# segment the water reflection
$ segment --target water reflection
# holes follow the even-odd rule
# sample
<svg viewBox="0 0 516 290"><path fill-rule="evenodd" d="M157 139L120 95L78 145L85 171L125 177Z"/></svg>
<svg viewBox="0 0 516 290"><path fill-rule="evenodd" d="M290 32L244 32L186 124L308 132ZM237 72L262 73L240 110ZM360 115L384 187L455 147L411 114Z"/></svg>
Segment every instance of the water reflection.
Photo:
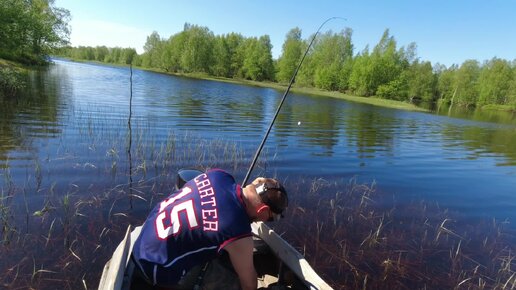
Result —
<svg viewBox="0 0 516 290"><path fill-rule="evenodd" d="M364 112L350 114L346 123L346 132L348 137L348 141L352 147L356 147L357 154L360 159L377 157L376 154L377 151L392 153L395 133L396 135L399 127L399 120L379 111L374 108L369 108Z"/></svg>
<svg viewBox="0 0 516 290"><path fill-rule="evenodd" d="M68 84L67 76L63 74L60 78L56 72L60 67L51 66L46 69L29 73L27 82L28 86L16 96L11 98L0 98L0 168L4 168L8 166L8 160L28 160L33 157L25 155L38 150L39 145L36 141L40 138L57 137L62 133L62 119L64 118L62 111L66 110L67 103L63 96L63 91ZM18 151L10 156L9 152Z"/></svg>
<svg viewBox="0 0 516 290"><path fill-rule="evenodd" d="M473 159L477 159L489 156L493 157L504 156L503 160L496 160L496 166L516 166L516 150L514 150L514 144L516 144L516 130L513 130L501 128L497 129L471 126L458 127L448 126L443 128L444 146L451 147L459 145L466 149L468 153L466 158Z"/></svg>
<svg viewBox="0 0 516 290"><path fill-rule="evenodd" d="M456 118L468 119L476 121L485 122L490 122L494 123L503 124L516 125L516 113L514 112L497 111L489 110L483 110L479 108L472 110L467 108L454 106L452 108L448 105L442 105L435 108L435 112L440 115L443 115Z"/></svg>
<svg viewBox="0 0 516 290"><path fill-rule="evenodd" d="M311 147L316 146L321 148L321 150L313 153L317 156L331 156L335 153L334 148L339 142L340 128L342 125L341 111L344 107L336 106L335 103L325 99L315 98L307 98L293 93L286 105L278 116L277 123L275 129L275 136L280 144L287 143L286 139L290 136L294 135L300 144L306 147Z"/></svg>

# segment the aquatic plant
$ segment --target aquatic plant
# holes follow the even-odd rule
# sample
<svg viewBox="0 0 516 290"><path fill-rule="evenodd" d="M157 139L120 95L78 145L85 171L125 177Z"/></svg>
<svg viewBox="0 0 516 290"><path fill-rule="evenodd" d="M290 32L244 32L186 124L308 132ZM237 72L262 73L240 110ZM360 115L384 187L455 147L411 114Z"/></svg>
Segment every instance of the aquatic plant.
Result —
<svg viewBox="0 0 516 290"><path fill-rule="evenodd" d="M15 95L19 91L25 87L25 82L22 74L18 71L8 66L0 65L0 97L3 96L11 97Z"/></svg>
<svg viewBox="0 0 516 290"><path fill-rule="evenodd" d="M343 186L319 179L311 181L306 180L290 185L298 195L293 195L287 225L277 224L276 229L285 233L285 237L306 255L309 262L337 289L378 289L512 289L516 287L514 249L515 234L506 221L482 220L471 222L461 221L459 215L439 208L436 204L425 202L405 204L388 203L374 191L374 186L359 185L354 178L348 183L346 191L342 191ZM308 200L299 195L302 188L316 188L308 193Z"/></svg>

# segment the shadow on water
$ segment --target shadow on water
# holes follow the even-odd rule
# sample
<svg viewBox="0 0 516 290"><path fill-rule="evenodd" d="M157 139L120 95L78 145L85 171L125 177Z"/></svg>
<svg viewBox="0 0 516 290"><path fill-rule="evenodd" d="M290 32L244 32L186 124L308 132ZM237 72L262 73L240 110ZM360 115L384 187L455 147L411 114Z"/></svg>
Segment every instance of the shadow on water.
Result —
<svg viewBox="0 0 516 290"><path fill-rule="evenodd" d="M495 217L496 211L511 218L514 202L507 196L512 180L504 174L516 165L515 132L512 123L488 123L467 119L450 120L443 116L376 108L326 99L296 95L287 101L253 175L275 175L284 182L291 198L286 220L274 225L280 234L303 254L321 275L337 289L396 289L507 288L516 287L514 226L507 220ZM71 289L95 289L103 267L128 226L142 223L151 208L171 192L178 168L189 167L226 169L241 180L278 100L278 92L235 85L217 86L209 82L176 79L134 70L135 84L130 123L128 122L129 72L127 68L111 68L81 64L59 63L31 76L31 86L26 94L14 99L0 99L0 256L9 258L0 259L0 288ZM483 215L475 216L458 208L446 209L455 203L468 205L470 211L482 211ZM487 196L476 180L492 188ZM411 195L425 190L435 190L426 195ZM362 182L365 175L379 182ZM489 170L472 171L475 165Z"/></svg>
<svg viewBox="0 0 516 290"><path fill-rule="evenodd" d="M24 150L26 155L35 150L36 145L32 145L35 139L42 137L47 137L58 136L61 132L60 115L59 111L62 107L64 102L61 98L62 94L58 92L59 88L59 84L57 79L48 78L44 72L33 72L29 73L27 82L28 86L16 96L8 98L0 98L0 113L2 117L0 121L0 168L4 168L8 166L7 160L9 151L14 150Z"/></svg>

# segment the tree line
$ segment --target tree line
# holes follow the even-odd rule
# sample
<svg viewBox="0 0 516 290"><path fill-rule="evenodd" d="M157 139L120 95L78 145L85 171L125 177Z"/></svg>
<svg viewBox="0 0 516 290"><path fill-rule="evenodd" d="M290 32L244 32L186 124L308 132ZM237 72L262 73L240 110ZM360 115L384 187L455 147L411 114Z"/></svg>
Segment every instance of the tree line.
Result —
<svg viewBox="0 0 516 290"><path fill-rule="evenodd" d="M375 47L356 52L352 40L352 30L348 28L336 33L331 31L318 35L303 64L295 82L299 86L310 87L368 97L375 96L381 98L410 102L437 102L470 107L474 106L495 105L508 109L516 110L516 62L495 58L481 63L475 60L468 60L460 65L445 66L421 60L417 56L417 47L415 43L399 47L396 41L387 28ZM215 35L208 28L187 23L182 31L163 39L156 31L148 36L144 48L144 53L140 55L133 50L117 48L95 47L66 48L61 55L82 59L128 64L175 73L203 73L211 76L283 83L288 83L313 35L303 40L300 28L291 29L286 35L282 48L282 53L276 61L271 54L272 46L268 35L257 37L245 37L238 33ZM108 56L116 52L116 56Z"/></svg>
<svg viewBox="0 0 516 290"><path fill-rule="evenodd" d="M63 47L55 50L54 55L62 56L74 59L91 61L95 61L116 64L121 64L128 65L133 63L137 54L136 50L133 48L109 47L103 46L92 47L88 46L79 46L77 47Z"/></svg>

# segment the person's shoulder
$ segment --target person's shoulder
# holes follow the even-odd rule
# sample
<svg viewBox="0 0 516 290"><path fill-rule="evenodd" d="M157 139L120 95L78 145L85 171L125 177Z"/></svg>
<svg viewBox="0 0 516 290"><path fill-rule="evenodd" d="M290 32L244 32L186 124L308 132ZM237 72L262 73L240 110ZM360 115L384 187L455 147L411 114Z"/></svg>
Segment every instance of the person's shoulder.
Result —
<svg viewBox="0 0 516 290"><path fill-rule="evenodd" d="M229 173L226 171L222 169L214 168L215 169L211 169L206 172L208 176L212 176L218 178L229 179L233 182L235 182L235 180L233 176Z"/></svg>

